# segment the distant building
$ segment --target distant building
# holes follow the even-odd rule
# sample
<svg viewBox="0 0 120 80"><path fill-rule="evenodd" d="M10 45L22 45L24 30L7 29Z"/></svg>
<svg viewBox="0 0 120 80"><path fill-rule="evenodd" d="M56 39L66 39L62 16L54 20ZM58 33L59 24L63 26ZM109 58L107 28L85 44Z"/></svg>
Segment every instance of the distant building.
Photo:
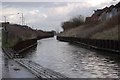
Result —
<svg viewBox="0 0 120 80"><path fill-rule="evenodd" d="M111 7L106 7L102 9L100 9L94 10L94 14L90 17L86 17L86 21L84 22L89 23L97 21L105 21L120 13L120 1L119 3L114 6L114 5L109 6Z"/></svg>
<svg viewBox="0 0 120 80"><path fill-rule="evenodd" d="M101 21L105 21L111 18L116 15L117 15L117 10L113 4L112 6L111 6L104 11L103 12L100 16L99 19Z"/></svg>

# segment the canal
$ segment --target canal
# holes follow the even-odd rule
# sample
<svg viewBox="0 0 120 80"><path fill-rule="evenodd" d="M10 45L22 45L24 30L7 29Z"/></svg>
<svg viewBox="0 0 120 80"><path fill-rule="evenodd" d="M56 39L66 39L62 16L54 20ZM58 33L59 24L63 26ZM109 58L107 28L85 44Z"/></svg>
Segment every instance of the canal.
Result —
<svg viewBox="0 0 120 80"><path fill-rule="evenodd" d="M61 73L67 76L67 77L74 78L119 78L120 76L120 60L119 62L120 57L118 55L114 55L114 57L111 53L105 52L98 52L91 50L86 49L81 47L78 45L72 44L70 43L57 41L55 38L50 38L48 39L43 39L38 41L38 45L30 50L23 53L22 57L25 58L30 59L43 66L44 67L48 68ZM108 55L109 54L111 55Z"/></svg>

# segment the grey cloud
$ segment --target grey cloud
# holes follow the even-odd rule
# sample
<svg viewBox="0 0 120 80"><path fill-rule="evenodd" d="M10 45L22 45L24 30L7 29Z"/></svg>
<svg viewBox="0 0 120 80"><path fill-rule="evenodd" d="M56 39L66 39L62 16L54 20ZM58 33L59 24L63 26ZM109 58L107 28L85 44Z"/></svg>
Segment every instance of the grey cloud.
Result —
<svg viewBox="0 0 120 80"><path fill-rule="evenodd" d="M79 7L75 9L68 14L70 17L75 17L73 16L81 15L85 17L90 16L93 12L94 9L95 11L96 7L88 7L79 9Z"/></svg>
<svg viewBox="0 0 120 80"><path fill-rule="evenodd" d="M15 7L16 9L16 7L19 8L27 8L25 7L29 8L34 7L32 8L37 7L42 7L46 8L53 7L66 6L68 4L65 2L57 2L59 3L55 2L3 2L3 8Z"/></svg>
<svg viewBox="0 0 120 80"><path fill-rule="evenodd" d="M80 6L76 7L75 7L71 10L67 9L71 12L65 13L64 12L61 14L57 14L54 10L54 8L58 7L66 6L68 6L67 4L69 3L63 2L56 3L54 2L3 2L3 8L15 8L19 10L19 8L23 9L24 8L26 13L27 12L30 10L27 8L33 8L33 10L41 10L40 11L40 13L44 13L48 16L44 22L39 22L41 21L36 19L36 18L34 19L38 21L36 21L29 24L32 25L34 25L34 28L38 28L46 30L51 30L56 28L54 27L60 28L61 24L64 20L68 19L77 15L84 15L85 17L91 15L94 9L98 9L99 6L92 7L85 5L83 8L82 5L83 7L82 3L79 3ZM101 4L100 6L106 5L108 3L103 3L105 4ZM30 18L27 19L27 16L25 14L26 20L26 21ZM42 11L41 9L39 9L39 7L43 7ZM34 18L34 16L29 17L32 18ZM52 9L52 10L50 9L51 7ZM51 14L49 13L50 11L51 13ZM38 14L40 15L39 12ZM109 2L108 4L110 4ZM63 8L64 11L64 7Z"/></svg>
<svg viewBox="0 0 120 80"><path fill-rule="evenodd" d="M102 3L99 5L105 7L107 6L108 8L109 6L117 4L119 1L117 0L115 1L108 2Z"/></svg>

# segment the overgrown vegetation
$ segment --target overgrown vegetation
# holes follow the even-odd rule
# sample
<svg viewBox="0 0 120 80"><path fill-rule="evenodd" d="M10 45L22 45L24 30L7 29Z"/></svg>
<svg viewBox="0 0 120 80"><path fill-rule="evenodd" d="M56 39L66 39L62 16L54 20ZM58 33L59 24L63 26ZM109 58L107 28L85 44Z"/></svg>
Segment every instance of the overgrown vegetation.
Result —
<svg viewBox="0 0 120 80"><path fill-rule="evenodd" d="M7 34L3 29L2 31L2 47L9 48L14 46L19 40L20 39L14 36L15 35Z"/></svg>
<svg viewBox="0 0 120 80"><path fill-rule="evenodd" d="M70 21L73 25L77 27L78 26L83 24L84 22L84 20L82 16L80 15L75 17L71 19L70 20Z"/></svg>
<svg viewBox="0 0 120 80"><path fill-rule="evenodd" d="M71 29L63 31L60 35L62 36L66 36L69 37L67 36L73 37L88 38L101 39L105 39L118 40L118 36L119 36L118 32L120 31L116 30L120 28L118 28L119 26L117 25L120 25L119 20L120 22L119 18L120 20L120 14L119 14L115 16L107 20L107 21L95 23L87 24L85 23L79 26L71 28Z"/></svg>
<svg viewBox="0 0 120 80"><path fill-rule="evenodd" d="M62 27L65 31L66 30L77 27L84 24L84 21L83 16L80 15L72 18L68 21L62 23Z"/></svg>
<svg viewBox="0 0 120 80"><path fill-rule="evenodd" d="M120 20L120 14L119 14L115 16L105 22L103 26L101 26L101 29L94 34L90 36L92 37L90 38L104 39L110 39L119 40L119 34Z"/></svg>

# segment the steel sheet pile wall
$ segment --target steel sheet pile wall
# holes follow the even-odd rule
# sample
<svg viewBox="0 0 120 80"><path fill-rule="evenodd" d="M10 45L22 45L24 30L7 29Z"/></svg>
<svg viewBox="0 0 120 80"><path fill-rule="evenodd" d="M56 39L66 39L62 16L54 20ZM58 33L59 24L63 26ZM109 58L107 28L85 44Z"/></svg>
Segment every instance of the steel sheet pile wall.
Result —
<svg viewBox="0 0 120 80"><path fill-rule="evenodd" d="M13 48L13 50L18 51L19 51L33 45L34 47L34 44L37 44L37 39L30 39L32 40L28 40L22 41L16 44Z"/></svg>
<svg viewBox="0 0 120 80"><path fill-rule="evenodd" d="M57 36L57 39L61 41L72 42L78 43L89 46L94 48L106 50L118 52L120 52L119 48L120 46L120 41L118 40L108 40L94 39L81 38L69 37Z"/></svg>

